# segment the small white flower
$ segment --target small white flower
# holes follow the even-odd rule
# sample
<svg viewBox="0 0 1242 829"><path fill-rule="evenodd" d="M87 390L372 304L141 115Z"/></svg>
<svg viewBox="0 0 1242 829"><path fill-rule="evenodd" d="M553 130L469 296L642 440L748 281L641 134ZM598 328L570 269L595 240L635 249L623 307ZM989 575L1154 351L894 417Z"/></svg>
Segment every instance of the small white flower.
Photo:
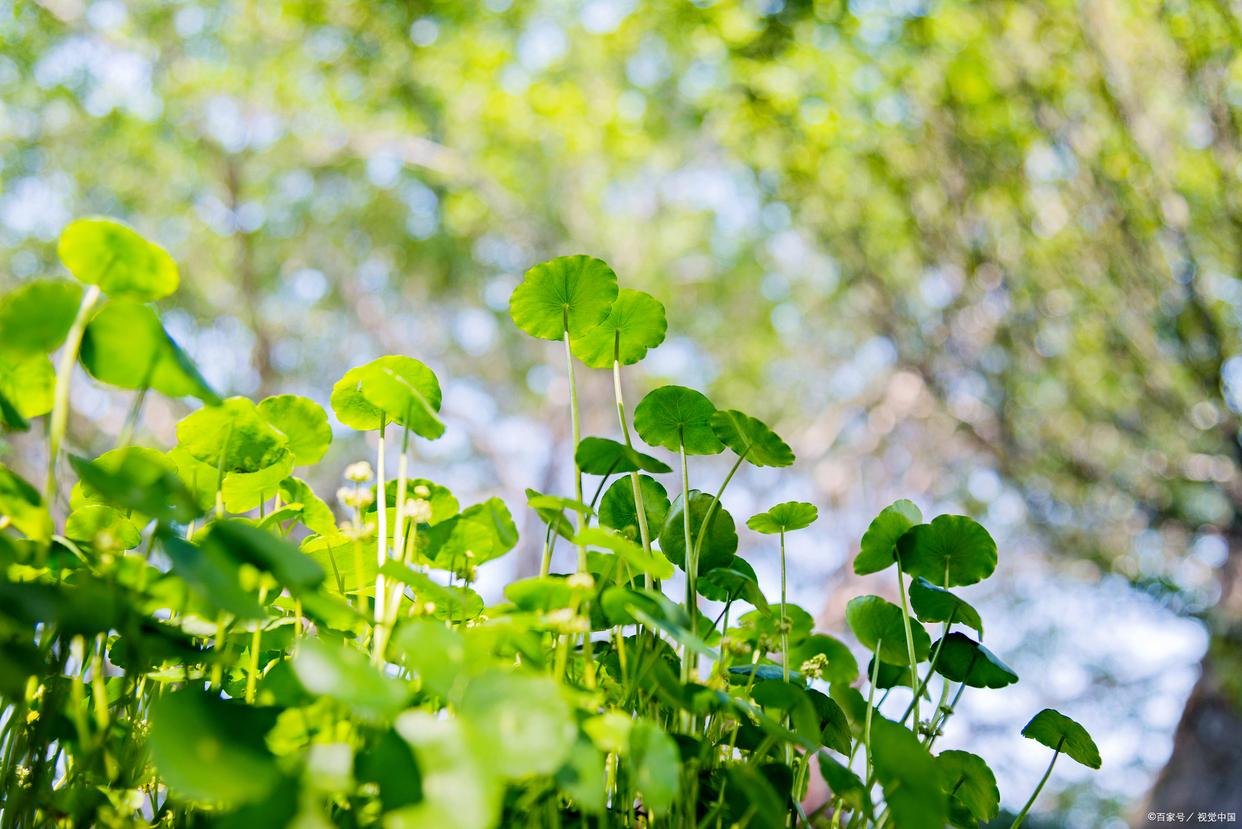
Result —
<svg viewBox="0 0 1242 829"><path fill-rule="evenodd" d="M371 465L366 461L361 461L350 464L346 468L344 474L346 480L356 483L365 483L371 480L374 475Z"/></svg>

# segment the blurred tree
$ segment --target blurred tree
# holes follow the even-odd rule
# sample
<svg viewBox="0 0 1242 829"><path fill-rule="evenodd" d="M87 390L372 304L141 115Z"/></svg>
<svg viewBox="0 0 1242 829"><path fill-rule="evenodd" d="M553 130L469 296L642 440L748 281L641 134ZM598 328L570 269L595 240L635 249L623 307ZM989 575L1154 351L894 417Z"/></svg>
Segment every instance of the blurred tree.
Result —
<svg viewBox="0 0 1242 829"><path fill-rule="evenodd" d="M28 278L53 268L52 241L68 217L90 211L123 216L172 249L187 277L170 325L225 390L252 393L283 387L320 396L345 367L384 352L412 350L453 375L534 407L556 405L538 350L500 323L509 289L526 263L586 249L669 301L674 338L658 354L763 415L782 413L826 499L843 502L866 474L857 461L883 442L914 446L943 498L969 501L962 452L995 470L1026 503L1026 518L1063 557L1122 576L1208 626L1213 642L1152 802L1159 810L1242 809L1242 650L1242 476L1239 321L1242 304L1242 71L1240 11L1232 1L892 0L681 3L586 2L190 2L47 0L17 3L0 26L0 280ZM116 431L129 401L109 401L74 426L82 445ZM479 430L462 451L496 452Z"/></svg>

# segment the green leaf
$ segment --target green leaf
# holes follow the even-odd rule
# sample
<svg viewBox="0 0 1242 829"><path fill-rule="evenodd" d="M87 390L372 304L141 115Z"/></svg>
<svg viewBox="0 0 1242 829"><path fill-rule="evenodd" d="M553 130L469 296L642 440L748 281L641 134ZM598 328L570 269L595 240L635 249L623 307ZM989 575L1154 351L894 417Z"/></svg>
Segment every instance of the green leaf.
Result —
<svg viewBox="0 0 1242 829"><path fill-rule="evenodd" d="M494 497L484 502L469 507L456 516L420 532L420 538L426 539L427 547L423 550L438 568L453 570L461 569L469 560L478 565L502 556L516 546L518 534L510 512L502 500Z"/></svg>
<svg viewBox="0 0 1242 829"><path fill-rule="evenodd" d="M590 527L582 529L573 540L576 544L605 548L616 554L638 572L650 575L654 578L663 580L671 578L674 573L673 564L659 551L654 549L648 554L641 546L609 529L597 527Z"/></svg>
<svg viewBox="0 0 1242 829"><path fill-rule="evenodd" d="M407 427L416 434L428 439L435 439L443 435L444 425L438 416L442 395L438 380L430 368L412 357L389 355L351 369L334 385L330 399L331 406L342 424L359 431L379 430L382 421Z"/></svg>
<svg viewBox="0 0 1242 829"><path fill-rule="evenodd" d="M393 638L394 647L402 657L402 662L421 679L424 688L446 699L454 697L458 679L465 669L466 653L465 643L460 633L455 629L446 627L443 623L423 618L415 618L404 622L398 627Z"/></svg>
<svg viewBox="0 0 1242 829"><path fill-rule="evenodd" d="M88 505L72 511L66 519L64 536L74 541L88 543L100 549L125 550L136 548L142 542L141 530L122 513L112 507L104 505Z"/></svg>
<svg viewBox="0 0 1242 829"><path fill-rule="evenodd" d="M659 473L671 472L671 468L660 460L611 439L595 437L585 437L579 444L575 453L575 463L583 473L603 476L607 475L640 471Z"/></svg>
<svg viewBox="0 0 1242 829"><path fill-rule="evenodd" d="M708 398L700 392L682 386L669 385L658 388L647 394L634 410L634 428L647 444L677 452L684 441L685 453L692 455L711 455L723 451L724 446L712 428L712 416L717 410Z"/></svg>
<svg viewBox="0 0 1242 829"><path fill-rule="evenodd" d="M330 508L313 490L308 483L301 479L291 476L281 482L280 491L283 498L288 505L300 505L300 519L303 525L313 533L321 535L335 532L337 530L335 518Z"/></svg>
<svg viewBox="0 0 1242 829"><path fill-rule="evenodd" d="M644 803L649 809L662 810L669 808L676 798L681 764L677 746L673 739L654 724L644 719L639 719L630 730L629 752L634 776L633 783Z"/></svg>
<svg viewBox="0 0 1242 829"><path fill-rule="evenodd" d="M220 400L187 355L169 336L150 307L136 302L116 300L107 303L98 311L87 326L82 340L80 358L87 371L100 382L132 390L150 388L170 397L192 396L211 404L217 404Z"/></svg>
<svg viewBox="0 0 1242 829"><path fill-rule="evenodd" d="M109 297L149 301L160 299L174 292L178 286L179 278L176 264L164 249L148 241L124 224L105 218L83 218L70 223L61 234L57 249L60 260L76 278L83 283L98 285Z"/></svg>
<svg viewBox="0 0 1242 829"><path fill-rule="evenodd" d="M738 539L733 518L720 504L716 502L700 548L698 572L705 573L717 567L727 566L733 559L738 546ZM669 560L684 570L686 565L684 522L682 515L683 498L679 496L671 506L659 535L659 546ZM692 545L696 542L708 511L713 503L713 498L705 493L690 490L690 536Z"/></svg>
<svg viewBox="0 0 1242 829"><path fill-rule="evenodd" d="M746 522L749 529L766 534L774 534L793 531L808 527L818 519L818 512L815 506L806 502L791 501L777 504L765 512L754 515Z"/></svg>
<svg viewBox="0 0 1242 829"><path fill-rule="evenodd" d="M968 517L957 515L940 515L927 524L916 525L898 540L898 552L906 572L913 576L922 576L932 583L945 587L970 585L987 578L995 569L998 559L996 543L986 529Z"/></svg>
<svg viewBox="0 0 1242 829"><path fill-rule="evenodd" d="M550 340L560 340L568 332L572 341L606 320L618 295L617 276L603 260L583 255L558 257L530 268L510 297L510 315L518 328L533 337Z"/></svg>
<svg viewBox="0 0 1242 829"><path fill-rule="evenodd" d="M936 586L922 577L917 577L910 583L909 592L911 606L914 612L921 621L930 623L952 621L972 628L983 636L983 624L977 611L969 604L948 590Z"/></svg>
<svg viewBox="0 0 1242 829"><path fill-rule="evenodd" d="M718 410L710 416L710 427L718 439L750 464L759 467L783 467L791 465L796 458L790 447L763 422L736 410Z"/></svg>
<svg viewBox="0 0 1242 829"><path fill-rule="evenodd" d="M759 682L752 687L751 697L755 703L766 709L775 709L788 715L790 724L797 735L815 745L819 745L821 734L820 719L815 707L810 698L800 685L780 679L767 679Z"/></svg>
<svg viewBox="0 0 1242 829"><path fill-rule="evenodd" d="M755 610L743 614L738 620L741 629L732 629L731 633L744 636L749 641L753 642L762 636L776 642L781 636L781 603L774 603L768 611ZM784 605L784 615L788 630L788 639L791 651L802 643L810 634L814 626L814 620L810 613L796 604L789 603Z"/></svg>
<svg viewBox="0 0 1242 829"><path fill-rule="evenodd" d="M614 529L634 541L641 538L632 479L620 479L613 483L604 494L599 505L599 520L601 525ZM670 508L670 502L664 487L650 476L639 475L639 483L648 530L654 537L663 526Z"/></svg>
<svg viewBox="0 0 1242 829"><path fill-rule="evenodd" d="M712 601L727 602L741 599L762 610L769 610L769 605L759 586L756 574L750 564L736 555L728 565L713 569L697 578L697 586L699 594Z"/></svg>
<svg viewBox="0 0 1242 829"><path fill-rule="evenodd" d="M860 551L854 562L855 574L862 575L883 571L896 561L896 546L898 541L909 529L922 521L921 512L913 502L904 499L897 501L884 509L871 523L863 536L860 547Z"/></svg>
<svg viewBox="0 0 1242 829"><path fill-rule="evenodd" d="M998 816L1000 795L994 774L982 758L965 751L947 750L936 756L935 761L941 775L941 788L950 795L951 807L965 808L972 820L972 826L993 820Z"/></svg>
<svg viewBox="0 0 1242 829"><path fill-rule="evenodd" d="M847 604L846 615L847 623L863 647L874 653L878 646L880 660L893 665L908 665L909 658L901 608L877 596L868 595L854 598ZM920 623L915 620L910 620L916 660L921 661L927 658L930 646L930 638Z"/></svg>
<svg viewBox="0 0 1242 829"><path fill-rule="evenodd" d="M285 436L296 465L305 466L314 465L320 461L331 443L332 435L326 413L321 406L308 398L291 394L266 397L258 405L258 412L265 420Z"/></svg>
<svg viewBox="0 0 1242 829"><path fill-rule="evenodd" d="M286 450L277 456L271 464L254 472L230 471L225 474L221 488L225 507L230 513L241 513L253 509L262 503L273 498L293 470L294 458L292 453Z"/></svg>
<svg viewBox="0 0 1242 829"><path fill-rule="evenodd" d="M1097 769L1101 768L1101 760L1097 746L1084 727L1075 721L1053 709L1044 709L1034 716L1022 730L1021 734L1065 755L1090 768Z"/></svg>
<svg viewBox="0 0 1242 829"><path fill-rule="evenodd" d="M403 713L395 723L396 730L411 747L422 774L423 799L419 802L388 813L383 818L383 829L492 829L499 820L504 782L493 774L486 754L481 754L474 746L463 723L458 718L441 716L420 710L410 710Z"/></svg>
<svg viewBox="0 0 1242 829"><path fill-rule="evenodd" d="M954 632L948 634L940 647L936 671L952 681L963 682L970 687L999 688L1018 682L1017 674L988 649L963 634Z"/></svg>
<svg viewBox="0 0 1242 829"><path fill-rule="evenodd" d="M22 478L0 463L0 515L8 519L15 527L29 538L42 541L50 537L53 530L53 522L43 503L42 497L36 489Z"/></svg>
<svg viewBox="0 0 1242 829"><path fill-rule="evenodd" d="M659 346L665 338L667 323L663 305L647 293L630 289L620 289L608 315L601 323L572 340L571 345L573 354L590 367L604 369L612 367L616 358L623 365L631 365L641 361L649 349Z"/></svg>
<svg viewBox="0 0 1242 829"><path fill-rule="evenodd" d="M875 776L882 785L890 812L894 829L943 829L948 819L948 798L940 786L940 776L934 760L912 732L900 725L881 717L875 717L872 723L871 746L874 757Z"/></svg>
<svg viewBox="0 0 1242 829"><path fill-rule="evenodd" d="M847 716L839 704L823 693L809 687L805 692L812 702L820 722L820 733L819 742L843 755L849 756L851 746L851 730Z"/></svg>
<svg viewBox="0 0 1242 829"><path fill-rule="evenodd" d="M50 412L54 402L55 373L50 359L43 355L24 357L12 357L0 354L0 397L7 401L12 411L5 415L5 422L12 428L25 430L24 419L38 417Z"/></svg>
<svg viewBox="0 0 1242 829"><path fill-rule="evenodd" d="M268 615L255 595L242 586L239 566L236 560L222 551L218 546L199 547L166 530L159 532L161 545L172 563L174 573L192 588L199 601L220 612L225 612L244 619L263 619Z"/></svg>
<svg viewBox="0 0 1242 829"><path fill-rule="evenodd" d="M459 711L462 720L494 773L512 780L553 773L565 761L576 739L578 729L572 712L557 683L547 676L493 670L472 679L466 688Z"/></svg>
<svg viewBox="0 0 1242 829"><path fill-rule="evenodd" d="M64 279L36 279L21 284L14 290L0 297L0 351L12 357L26 357L43 356L57 349L64 341L77 314L83 293L80 286Z"/></svg>
<svg viewBox="0 0 1242 829"><path fill-rule="evenodd" d="M392 718L406 705L407 693L403 683L373 666L361 652L348 646L331 644L318 638L303 638L300 642L292 662L295 675L309 693L334 699L346 705L353 715L368 720L380 720Z"/></svg>
<svg viewBox="0 0 1242 829"><path fill-rule="evenodd" d="M585 592L570 585L565 576L535 576L511 582L504 588L504 596L523 611L544 613L554 610L567 607Z"/></svg>
<svg viewBox="0 0 1242 829"><path fill-rule="evenodd" d="M266 796L280 780L280 774L276 759L265 744L265 736L275 723L275 711L246 705L236 700L222 700L192 687L157 696L152 704L149 743L153 761L161 779L177 793L195 800L231 805L257 801Z"/></svg>
<svg viewBox="0 0 1242 829"><path fill-rule="evenodd" d="M826 634L810 634L796 648L791 648L790 664L800 668L801 664L817 655L823 655L828 661L822 672L822 678L833 685L841 684L846 685L852 684L859 674L857 661L849 647L839 640Z"/></svg>
<svg viewBox="0 0 1242 829"><path fill-rule="evenodd" d="M123 510L133 510L160 521L186 523L199 516L201 512L194 495L184 486L171 461L155 450L139 447L125 447L107 452L92 461L71 455L70 462L80 479L80 503L105 503Z"/></svg>
<svg viewBox="0 0 1242 829"><path fill-rule="evenodd" d="M222 467L224 471L253 473L278 463L287 462L290 456L286 437L261 417L255 404L244 397L231 397L214 406L204 406L176 423L176 434L180 445L194 458L213 467Z"/></svg>
<svg viewBox="0 0 1242 829"><path fill-rule="evenodd" d="M231 519L214 521L203 541L203 546L218 545L222 552L271 574L283 585L293 591L306 590L317 587L325 578L325 571L316 561L302 552L286 539L257 528L242 520Z"/></svg>
<svg viewBox="0 0 1242 829"><path fill-rule="evenodd" d="M424 523L431 526L441 523L460 513L460 505L457 499L448 488L425 478L411 478L407 480L406 495L407 503L419 498L425 500L429 503L431 511L430 519ZM387 507L396 509L399 483L396 479L389 479L386 485ZM365 514L377 513L377 500L366 508ZM390 538L396 521L389 521ZM426 488L426 495L417 494L420 487Z"/></svg>
<svg viewBox="0 0 1242 829"><path fill-rule="evenodd" d="M552 528L555 533L566 539L572 539L576 531L574 525L565 515L563 504L553 496L548 496L528 487L525 491L528 504L545 524Z"/></svg>
<svg viewBox="0 0 1242 829"><path fill-rule="evenodd" d="M869 812L871 808L870 796L861 779L845 765L820 751L816 758L820 773L832 794L856 811Z"/></svg>
<svg viewBox="0 0 1242 829"><path fill-rule="evenodd" d="M355 774L359 782L375 784L378 788L381 804L386 812L420 802L423 798L421 771L410 747L392 728L381 732L356 758Z"/></svg>
<svg viewBox="0 0 1242 829"><path fill-rule="evenodd" d="M555 779L560 790L573 799L575 807L588 814L598 815L605 811L607 799L607 780L605 772L606 760L605 755L588 740L579 739L575 743L565 764L557 771Z"/></svg>

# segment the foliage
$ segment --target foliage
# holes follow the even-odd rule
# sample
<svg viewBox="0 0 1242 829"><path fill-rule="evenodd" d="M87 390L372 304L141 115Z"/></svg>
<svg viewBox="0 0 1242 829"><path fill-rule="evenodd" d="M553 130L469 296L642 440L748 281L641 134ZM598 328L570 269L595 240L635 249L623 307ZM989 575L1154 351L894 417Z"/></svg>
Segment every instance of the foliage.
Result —
<svg viewBox="0 0 1242 829"><path fill-rule="evenodd" d="M43 492L0 466L0 580L1 826L363 826L483 829L494 826L890 826L900 829L973 826L997 813L996 782L983 759L962 751L932 751L965 688L1001 687L1018 679L999 657L953 627L983 628L972 608L947 589L988 577L998 562L988 531L965 516L941 516L894 529L890 507L859 555L898 572L902 607L871 595L850 602L848 625L871 658L863 698L851 649L814 629L809 612L786 601L785 534L810 528L819 512L803 501L778 504L746 522L759 535L740 537L722 498L741 463L791 465L791 448L761 421L677 385L654 389L635 410L633 428L651 447L676 451L680 486L675 500L655 478L673 467L633 447L620 372L660 340L646 323L632 348L612 269L589 257L564 258L533 267L514 295L514 320L535 337L564 340L574 430L579 424L573 341L590 342L598 325L611 332L619 440L590 437L575 441L576 497L529 494L529 505L547 525L542 573L506 586L504 601L488 605L475 589L481 567L514 549L518 531L508 507L496 497L464 508L448 489L410 474L410 443L442 436L440 383L428 366L409 357L389 356L350 370L331 392L334 413L349 428L377 432L377 459L350 465L337 498L341 521L292 469L320 463L331 437L326 413L306 397L214 398L176 424L177 445L167 452L128 445L128 430L114 449L94 459L70 458L78 479L65 497L60 457L77 360L99 380L130 388L130 377L90 369L119 357L110 346L86 353L84 334L118 302L157 298L176 284L162 250L118 224L71 224L61 245L69 271L90 286L54 326L36 317L20 343L37 355L62 346L48 426L49 478ZM1045 710L1022 733L1091 766L1099 755L1081 725ZM746 560L770 535L780 537L781 601L770 605ZM686 456L719 453L727 446L738 458L713 495L693 489ZM153 365L173 354L185 377L199 377L167 333L135 342ZM562 537L579 552L573 573L551 572L553 548ZM597 504L582 499L582 475L617 479ZM166 386L150 372L135 393L198 394L197 385ZM914 697L900 718L882 706L903 682ZM819 805L804 802L816 768L832 793ZM386 473L388 430L400 432L397 474ZM917 700L939 683L941 704L924 721ZM934 646L923 623L944 625ZM673 600L676 566L686 589Z"/></svg>

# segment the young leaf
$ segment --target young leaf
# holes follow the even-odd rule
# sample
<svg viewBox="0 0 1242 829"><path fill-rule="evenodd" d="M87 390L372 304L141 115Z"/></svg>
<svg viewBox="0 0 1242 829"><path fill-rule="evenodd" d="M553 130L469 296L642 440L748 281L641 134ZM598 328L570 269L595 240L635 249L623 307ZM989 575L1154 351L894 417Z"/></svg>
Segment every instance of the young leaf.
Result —
<svg viewBox="0 0 1242 829"><path fill-rule="evenodd" d="M1101 768L1101 760L1097 746L1084 727L1075 721L1053 709L1044 709L1034 716L1022 730L1022 735L1038 742L1054 750L1065 754L1085 766L1095 769Z"/></svg>
<svg viewBox="0 0 1242 829"><path fill-rule="evenodd" d="M16 357L0 354L0 401L5 425L10 428L24 431L28 426L24 419L38 417L50 412L54 402L55 373L50 359L43 355Z"/></svg>
<svg viewBox="0 0 1242 829"><path fill-rule="evenodd" d="M622 478L613 483L602 497L599 507L599 520L601 525L614 529L633 540L641 538L632 480ZM651 477L640 474L639 482L647 525L651 534L657 534L664 525L671 504L665 488Z"/></svg>
<svg viewBox="0 0 1242 829"><path fill-rule="evenodd" d="M176 423L176 434L180 445L192 456L203 463L229 471L252 473L289 459L288 439L259 414L256 405L247 398L231 397L214 406L206 406L188 415Z"/></svg>
<svg viewBox="0 0 1242 829"><path fill-rule="evenodd" d="M877 596L869 595L854 598L847 604L846 615L847 623L863 647L874 653L879 646L879 656L882 661L899 666L908 665L909 659L901 608ZM911 619L911 628L916 659L922 661L927 658L931 640L922 625Z"/></svg>
<svg viewBox="0 0 1242 829"><path fill-rule="evenodd" d="M222 700L193 687L159 695L152 704L149 744L155 765L161 778L177 793L198 800L230 805L256 801L266 796L281 778L276 759L265 743L265 735L275 725L277 711L246 705L237 700Z"/></svg>
<svg viewBox="0 0 1242 829"><path fill-rule="evenodd" d="M606 320L618 295L617 276L603 260L583 255L558 257L530 268L510 297L510 315L518 328L533 337L550 340L560 340L568 332L572 341Z"/></svg>
<svg viewBox="0 0 1242 829"><path fill-rule="evenodd" d="M57 349L63 343L77 313L83 294L80 286L64 279L36 279L24 283L12 291L0 297L0 351L12 357L28 357L45 355Z"/></svg>
<svg viewBox="0 0 1242 829"><path fill-rule="evenodd" d="M940 515L930 522L913 527L898 540L898 554L907 573L913 576L922 576L932 583L945 587L970 585L985 579L992 574L997 564L997 545L987 530L969 517L957 515Z"/></svg>
<svg viewBox="0 0 1242 829"><path fill-rule="evenodd" d="M747 520L747 527L757 532L768 534L776 534L795 531L809 526L817 520L818 512L814 505L804 502L790 501L775 505L765 512L757 514Z"/></svg>
<svg viewBox="0 0 1242 829"><path fill-rule="evenodd" d="M743 559L735 555L728 565L710 570L699 577L697 581L698 593L711 601L728 602L741 599L764 611L769 609L768 603L759 586L756 574L750 564Z"/></svg>
<svg viewBox="0 0 1242 829"><path fill-rule="evenodd" d="M443 434L444 426L437 414L441 405L441 389L434 372L420 361L405 356L389 355L351 369L334 385L330 399L331 405L339 420L345 425L359 431L376 430L384 421L406 426L417 435L435 440Z"/></svg>
<svg viewBox="0 0 1242 829"><path fill-rule="evenodd" d="M676 452L684 441L686 454L699 455L719 454L725 448L711 427L711 417L717 410L707 397L699 392L682 386L670 385L660 387L647 394L634 410L634 427L644 442Z"/></svg>
<svg viewBox="0 0 1242 829"><path fill-rule="evenodd" d="M784 467L792 464L796 458L789 446L765 424L757 419L736 410L718 410L711 414L709 424L716 437L738 455L754 466Z"/></svg>
<svg viewBox="0 0 1242 829"><path fill-rule="evenodd" d="M861 541L860 551L854 562L854 570L857 575L864 575L885 570L896 561L896 546L898 541L909 529L922 521L922 516L917 506L905 499L897 501L884 509L870 524Z"/></svg>
<svg viewBox="0 0 1242 829"><path fill-rule="evenodd" d="M649 349L659 346L665 338L667 323L663 305L647 293L630 289L620 289L607 317L599 324L571 340L572 353L589 367L605 369L612 367L615 358L623 365L630 365L641 361Z"/></svg>
<svg viewBox="0 0 1242 829"><path fill-rule="evenodd" d="M598 527L590 527L582 529L572 541L579 545L601 547L614 552L639 573L650 574L653 578L662 580L671 578L674 573L673 564L659 551L653 549L649 555L641 546L612 531Z"/></svg>
<svg viewBox="0 0 1242 829"><path fill-rule="evenodd" d="M81 345L80 360L88 372L101 382L127 389L153 389L169 397L192 396L212 405L221 401L187 355L169 336L150 307L136 302L120 300L114 300L105 304L92 319L86 328Z"/></svg>
<svg viewBox="0 0 1242 829"><path fill-rule="evenodd" d="M983 759L966 751L947 750L934 757L940 773L942 790L950 794L950 812L966 811L970 820L955 822L959 825L977 826L979 822L989 822L998 816L1000 795L994 774Z"/></svg>
<svg viewBox="0 0 1242 829"><path fill-rule="evenodd" d="M720 504L716 503L699 551L700 558L698 572L704 574L717 567L727 566L733 559L738 546L738 539L733 518ZM672 504L659 535L659 546L669 560L684 570L686 563L684 524L682 516L683 497L679 496ZM690 539L697 539L709 509L714 499L705 493L690 490Z"/></svg>
<svg viewBox="0 0 1242 829"><path fill-rule="evenodd" d="M937 587L923 577L916 577L909 586L909 594L912 608L916 616L922 621L927 623L952 621L972 628L983 636L983 624L978 612L969 604L944 588Z"/></svg>
<svg viewBox="0 0 1242 829"><path fill-rule="evenodd" d="M332 435L326 412L315 401L291 393L264 398L258 405L258 413L287 438L287 445L293 455L295 465L304 466L314 465L320 461L331 443Z"/></svg>
<svg viewBox="0 0 1242 829"><path fill-rule="evenodd" d="M136 300L142 302L157 300L177 290L179 279L176 264L164 249L148 241L124 224L105 218L83 218L70 223L61 234L57 249L60 260L78 280L84 283L97 285L110 297Z"/></svg>
<svg viewBox="0 0 1242 829"><path fill-rule="evenodd" d="M579 444L575 453L575 462L583 473L603 476L638 471L661 473L671 472L671 468L660 460L611 439L596 437L585 437Z"/></svg>
<svg viewBox="0 0 1242 829"><path fill-rule="evenodd" d="M999 688L1018 682L1017 674L988 649L961 633L954 632L948 634L940 648L936 671L952 681L963 682L970 687Z"/></svg>

